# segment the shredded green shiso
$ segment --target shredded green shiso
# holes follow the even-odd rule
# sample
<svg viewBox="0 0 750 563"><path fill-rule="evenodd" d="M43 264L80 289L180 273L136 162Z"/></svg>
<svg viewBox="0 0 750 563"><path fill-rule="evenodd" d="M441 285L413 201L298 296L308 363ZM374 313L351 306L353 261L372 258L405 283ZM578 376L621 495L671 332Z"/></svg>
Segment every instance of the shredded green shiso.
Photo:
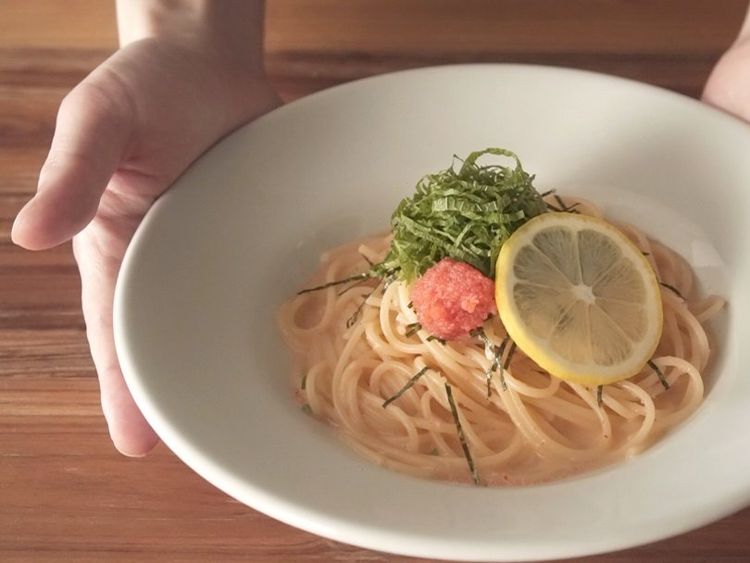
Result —
<svg viewBox="0 0 750 563"><path fill-rule="evenodd" d="M417 185L415 195L402 200L392 215L391 224L393 238L388 254L382 262L373 266L369 274L375 277L386 277L395 273L401 279L411 282L440 260L447 257L470 264L489 277L494 277L495 262L501 246L516 229L529 219L546 211L546 205L532 184L534 177L525 172L517 155L511 151L499 148L488 148L470 154L456 171L455 163L448 169L423 177ZM484 155L495 155L511 158L516 164L510 167L496 164L481 165L476 162Z"/></svg>
<svg viewBox="0 0 750 563"><path fill-rule="evenodd" d="M534 176L525 172L517 155L511 151L499 147L472 152L464 161L454 155L454 163L450 168L423 177L417 184L415 194L402 200L392 215L391 226L393 237L388 253L382 262L370 266L368 270L348 277L301 290L298 295L350 283L343 293L370 279L380 279L380 286L385 287L397 278L410 283L439 261L447 257L472 265L488 277L493 278L496 260L502 245L516 229L531 218L554 207L546 204L533 185ZM513 159L515 166L504 166L497 164L480 165L476 162L484 155L495 155ZM355 323L361 309L361 305L347 322L348 327ZM462 164L456 169L456 160ZM578 212L566 207L565 211Z"/></svg>

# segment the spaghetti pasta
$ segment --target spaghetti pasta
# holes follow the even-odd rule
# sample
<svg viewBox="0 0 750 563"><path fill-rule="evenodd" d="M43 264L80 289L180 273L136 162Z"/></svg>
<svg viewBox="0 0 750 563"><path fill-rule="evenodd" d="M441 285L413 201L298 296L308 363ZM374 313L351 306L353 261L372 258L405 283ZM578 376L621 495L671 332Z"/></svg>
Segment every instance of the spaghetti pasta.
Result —
<svg viewBox="0 0 750 563"><path fill-rule="evenodd" d="M332 425L352 448L378 464L417 476L467 482L473 478L466 457L470 459L483 485L531 484L558 479L633 456L644 449L693 412L702 401L704 390L703 376L711 351L705 325L725 304L717 297L696 298L692 269L677 253L628 224L615 223L647 257L662 284L664 330L653 360L636 376L598 389L564 381L547 374L519 350L505 344L495 372L482 340L472 336L443 343L419 327L410 299L410 288L405 282L354 281L350 287L332 287L298 296L282 305L278 323L294 358L294 375L298 396L315 417ZM379 261L389 249L389 235L379 235L341 246L323 254L317 280L323 283L340 279ZM483 323L484 338L498 348L507 336L497 315ZM566 197L560 203L584 213L601 217L601 211L589 201ZM451 414L451 401L455 401L456 415ZM346 322L357 312L357 322Z"/></svg>

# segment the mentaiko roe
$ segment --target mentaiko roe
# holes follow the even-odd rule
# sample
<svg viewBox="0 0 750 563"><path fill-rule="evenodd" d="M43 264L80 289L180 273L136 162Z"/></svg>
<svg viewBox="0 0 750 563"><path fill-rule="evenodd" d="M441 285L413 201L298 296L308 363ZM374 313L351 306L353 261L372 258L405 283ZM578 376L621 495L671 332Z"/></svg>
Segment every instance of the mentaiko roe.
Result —
<svg viewBox="0 0 750 563"><path fill-rule="evenodd" d="M472 330L482 325L489 315L496 311L494 296L494 282L471 265L448 258L444 258L425 272L423 276L415 281L411 289L411 300L422 328L434 336L446 340L454 339L466 335Z"/></svg>

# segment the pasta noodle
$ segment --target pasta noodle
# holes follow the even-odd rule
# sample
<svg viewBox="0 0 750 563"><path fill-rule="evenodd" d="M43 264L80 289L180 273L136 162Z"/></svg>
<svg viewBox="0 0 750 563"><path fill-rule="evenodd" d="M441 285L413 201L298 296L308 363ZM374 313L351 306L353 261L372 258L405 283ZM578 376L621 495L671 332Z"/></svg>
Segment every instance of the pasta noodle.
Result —
<svg viewBox="0 0 750 563"><path fill-rule="evenodd" d="M448 400L446 384L451 388L461 428L481 482L488 485L530 484L559 479L634 456L692 413L702 401L704 390L703 374L709 360L710 346L704 325L725 305L721 297L695 298L692 268L677 254L630 225L614 223L644 252L662 284L664 330L653 360L635 377L596 389L560 380L539 369L521 350L505 346L501 367L491 376L488 395L487 372L493 359L486 357L484 344L476 337L442 342L415 326L418 320L410 302L409 287L397 280L385 285L374 280L353 281L351 288L333 287L297 296L280 307L279 326L294 356L294 375L298 396L315 417L332 425L352 448L378 464L417 476L458 481L472 480ZM322 256L319 282L331 282L367 268L388 251L389 235L378 235L333 249ZM484 323L485 337L498 346L506 335L497 315ZM566 197L566 206L575 204L581 212L601 217L601 212L588 201ZM357 322L348 322L357 311ZM416 381L404 391L411 378Z"/></svg>

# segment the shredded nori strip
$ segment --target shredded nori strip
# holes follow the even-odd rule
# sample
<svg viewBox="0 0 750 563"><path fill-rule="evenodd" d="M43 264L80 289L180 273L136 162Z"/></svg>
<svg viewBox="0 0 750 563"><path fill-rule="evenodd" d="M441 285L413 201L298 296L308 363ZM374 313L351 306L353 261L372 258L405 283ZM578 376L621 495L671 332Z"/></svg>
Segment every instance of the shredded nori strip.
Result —
<svg viewBox="0 0 750 563"><path fill-rule="evenodd" d="M429 368L425 366L412 376L407 383L392 396L387 399L383 402L382 407L384 408L400 397L409 389L413 386L416 382Z"/></svg>
<svg viewBox="0 0 750 563"><path fill-rule="evenodd" d="M678 296L681 300L685 301L685 298L678 289L671 285L664 282L659 281L659 285L660 285L670 290Z"/></svg>
<svg viewBox="0 0 750 563"><path fill-rule="evenodd" d="M562 209L567 212L567 207L562 199L559 195L555 193L553 197L557 203L560 207Z"/></svg>
<svg viewBox="0 0 750 563"><path fill-rule="evenodd" d="M300 384L300 388L301 390L305 390L306 388L307 379L308 375L309 374L305 373L302 379Z"/></svg>
<svg viewBox="0 0 750 563"><path fill-rule="evenodd" d="M373 267L375 264L366 256L360 252L360 256L367 262L370 267Z"/></svg>
<svg viewBox="0 0 750 563"><path fill-rule="evenodd" d="M301 410L306 414L311 415L313 414L312 410L309 404L305 404L301 406Z"/></svg>
<svg viewBox="0 0 750 563"><path fill-rule="evenodd" d="M406 337L409 337L415 334L420 330L422 329L422 327L421 323L417 322L406 325L407 330L405 334Z"/></svg>
<svg viewBox="0 0 750 563"><path fill-rule="evenodd" d="M301 295L307 293L317 291L338 285L359 280L363 280L374 277L370 272L362 272L343 279L337 280L330 282L317 286L304 289L299 291L296 295Z"/></svg>
<svg viewBox="0 0 750 563"><path fill-rule="evenodd" d="M491 387L492 381L492 375L493 371L492 366L485 372L486 385L487 393L487 397L488 401L491 398L492 386Z"/></svg>
<svg viewBox="0 0 750 563"><path fill-rule="evenodd" d="M603 405L603 385L599 385L598 387L597 385L596 395L597 405L600 407L604 406Z"/></svg>
<svg viewBox="0 0 750 563"><path fill-rule="evenodd" d="M396 279L396 275L398 272L398 270L388 270L383 274L381 278L383 282L383 289L382 291L384 295L387 289ZM377 267L378 269L381 265L376 265L370 272L375 272ZM380 275L375 273L372 275Z"/></svg>
<svg viewBox="0 0 750 563"><path fill-rule="evenodd" d="M353 289L366 283L369 281L369 278L364 278L354 282L350 285L339 292L337 295L340 296Z"/></svg>
<svg viewBox="0 0 750 563"><path fill-rule="evenodd" d="M488 401L491 396L491 379L493 371L497 368L499 355L498 355L497 350L487 336L482 327L478 327L470 331L470 335L480 338L484 345L486 355L493 354L493 360L489 368L484 372L486 383Z"/></svg>
<svg viewBox="0 0 750 563"><path fill-rule="evenodd" d="M506 335L499 346L495 346L487 336L482 327L478 327L470 332L470 335L481 339L485 347L485 354L494 356L489 368L485 372L487 391L487 398L491 398L491 382L492 374L501 366L501 358L510 339L508 335ZM499 374L502 391L507 391L507 385L502 369ZM511 356L515 349L510 351L507 363L509 365ZM506 365L503 369L507 369Z"/></svg>
<svg viewBox="0 0 750 563"><path fill-rule="evenodd" d="M562 211L572 213L578 214L580 212L574 208L580 204L576 203L572 204L574 205L567 206L559 195L554 194L554 198L560 207Z"/></svg>
<svg viewBox="0 0 750 563"><path fill-rule="evenodd" d="M648 360L647 364L654 370L658 378L665 390L670 389L670 386L664 374L656 364L652 360Z"/></svg>
<svg viewBox="0 0 750 563"><path fill-rule="evenodd" d="M507 391L508 388L507 383L504 376L504 372L502 370L499 375L501 386L502 391Z"/></svg>
<svg viewBox="0 0 750 563"><path fill-rule="evenodd" d="M516 349L516 343L507 336L506 335L506 339L510 341L510 347L505 361L503 365L503 370L507 371L509 367Z"/></svg>
<svg viewBox="0 0 750 563"><path fill-rule="evenodd" d="M493 346L491 342L484 331L482 326L470 330L470 336L479 338L482 341L486 348L489 346Z"/></svg>
<svg viewBox="0 0 750 563"><path fill-rule="evenodd" d="M459 440L471 474L472 479L475 485L481 484L479 478L479 476L473 461L458 414L457 408L455 403L450 385L446 381L445 386L447 397L452 415L455 423Z"/></svg>
<svg viewBox="0 0 750 563"><path fill-rule="evenodd" d="M381 284L379 283L366 295L365 295L363 299L352 315L347 319L346 324L346 328L351 328L357 321L360 315L363 308L370 296L372 296Z"/></svg>
<svg viewBox="0 0 750 563"><path fill-rule="evenodd" d="M446 340L438 337L434 335L431 335L426 338L426 341L436 341L443 345L447 344L446 343Z"/></svg>
<svg viewBox="0 0 750 563"><path fill-rule="evenodd" d="M501 357L507 344L510 343L510 345L506 359L502 366L499 375L502 390L507 391L508 387L503 373L508 370L516 349L516 344L507 334L498 350L498 358Z"/></svg>

